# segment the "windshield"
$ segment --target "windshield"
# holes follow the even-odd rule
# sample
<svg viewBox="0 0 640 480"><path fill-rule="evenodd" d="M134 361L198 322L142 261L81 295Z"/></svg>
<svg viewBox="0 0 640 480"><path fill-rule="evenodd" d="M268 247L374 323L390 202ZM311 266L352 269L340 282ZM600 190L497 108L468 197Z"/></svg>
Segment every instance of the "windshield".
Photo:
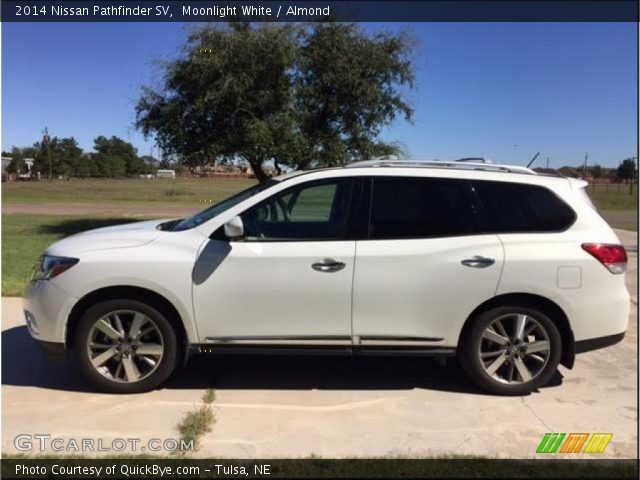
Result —
<svg viewBox="0 0 640 480"><path fill-rule="evenodd" d="M264 190L278 183L276 180L269 180L269 181L253 186L234 195L196 214L179 222L173 229L173 231L180 231L190 229L198 226L210 220L221 213Z"/></svg>

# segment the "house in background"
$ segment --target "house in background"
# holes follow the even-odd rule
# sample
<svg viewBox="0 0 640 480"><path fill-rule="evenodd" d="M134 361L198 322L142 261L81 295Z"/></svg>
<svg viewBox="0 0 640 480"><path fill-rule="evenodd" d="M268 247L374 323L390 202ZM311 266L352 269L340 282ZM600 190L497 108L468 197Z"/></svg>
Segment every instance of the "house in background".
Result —
<svg viewBox="0 0 640 480"><path fill-rule="evenodd" d="M8 157L2 156L1 159L1 170L2 182L5 182L11 179L10 175L7 171L7 169L12 160L13 160L12 157Z"/></svg>

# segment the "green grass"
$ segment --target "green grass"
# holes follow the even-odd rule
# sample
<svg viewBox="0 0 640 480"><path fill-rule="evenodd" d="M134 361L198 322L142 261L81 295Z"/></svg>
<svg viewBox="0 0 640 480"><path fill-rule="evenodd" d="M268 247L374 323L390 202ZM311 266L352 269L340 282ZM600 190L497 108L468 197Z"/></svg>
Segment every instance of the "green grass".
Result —
<svg viewBox="0 0 640 480"><path fill-rule="evenodd" d="M140 204L152 202L156 204L195 204L207 202L217 202L256 183L255 180L236 178L202 178L177 178L173 179L80 179L28 182L9 182L2 184L2 201L7 204L18 203L42 204L47 203L89 203L104 204L117 203Z"/></svg>
<svg viewBox="0 0 640 480"><path fill-rule="evenodd" d="M638 199L638 190L637 185L633 185L632 195L629 192L629 185L625 184L592 184L587 187L587 191L592 200L601 211L617 211L622 212L637 211Z"/></svg>
<svg viewBox="0 0 640 480"><path fill-rule="evenodd" d="M215 399L215 391L212 389L207 389L203 395L202 400L204 403L200 406L189 412L185 416L182 421L177 427L182 439L187 443L192 443L196 449L201 437L210 431L215 422L215 418L211 406Z"/></svg>
<svg viewBox="0 0 640 480"><path fill-rule="evenodd" d="M203 402L206 404L210 404L214 402L216 397L215 392L215 390L211 389L207 389L205 393L202 398Z"/></svg>
<svg viewBox="0 0 640 480"><path fill-rule="evenodd" d="M178 430L183 440L188 444L193 444L197 448L200 438L205 434L211 430L212 425L214 422L214 416L210 406L205 404L187 413L182 421L178 426Z"/></svg>
<svg viewBox="0 0 640 480"><path fill-rule="evenodd" d="M638 231L638 192L637 185L633 186L632 194L629 193L629 185L621 184L592 184L586 189L589 195L601 215L614 227L629 230Z"/></svg>

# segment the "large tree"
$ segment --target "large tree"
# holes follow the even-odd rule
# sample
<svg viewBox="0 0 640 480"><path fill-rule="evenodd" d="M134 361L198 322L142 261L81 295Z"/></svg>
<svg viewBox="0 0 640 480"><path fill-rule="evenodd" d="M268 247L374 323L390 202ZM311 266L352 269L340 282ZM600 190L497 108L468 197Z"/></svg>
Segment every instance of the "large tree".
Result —
<svg viewBox="0 0 640 480"><path fill-rule="evenodd" d="M411 118L412 110L404 98L404 88L412 86L413 74L410 60L411 40L409 36L380 33L369 35L355 25L333 23L310 26L233 23L225 26L213 25L198 28L191 33L180 57L162 65L163 80L158 87L144 87L136 108L138 126L145 135L153 135L165 154L179 156L188 166L217 161L245 160L251 166L258 180L265 181L264 162L273 161L278 169L283 164L298 167L321 165L339 165L354 160L395 152L396 146L379 141L380 129L394 120L398 114Z"/></svg>

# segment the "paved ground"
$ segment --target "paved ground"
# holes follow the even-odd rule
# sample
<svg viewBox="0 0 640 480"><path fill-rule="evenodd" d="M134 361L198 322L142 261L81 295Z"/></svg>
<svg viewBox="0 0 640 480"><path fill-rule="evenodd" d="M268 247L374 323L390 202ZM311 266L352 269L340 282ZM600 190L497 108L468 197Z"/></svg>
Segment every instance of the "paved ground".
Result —
<svg viewBox="0 0 640 480"><path fill-rule="evenodd" d="M13 438L20 433L48 433L61 438L102 438L107 445L116 437L165 438L178 436L174 429L183 415L195 405L206 388L216 388L215 412L217 423L201 444L200 456L253 457L296 457L314 454L326 457L389 455L424 456L452 453L510 457L531 457L545 432L614 432L613 438L606 452L606 457L635 458L637 449L637 246L634 233L620 233L631 253L627 280L634 299L630 327L624 342L613 347L581 355L572 371L561 368L552 385L527 397L507 398L480 394L468 381L454 362L443 369L428 359L382 359L230 357L196 359L163 390L137 396L116 396L91 393L72 364L52 365L45 363L22 325L19 299L2 299L2 394L3 452L14 452Z"/></svg>

